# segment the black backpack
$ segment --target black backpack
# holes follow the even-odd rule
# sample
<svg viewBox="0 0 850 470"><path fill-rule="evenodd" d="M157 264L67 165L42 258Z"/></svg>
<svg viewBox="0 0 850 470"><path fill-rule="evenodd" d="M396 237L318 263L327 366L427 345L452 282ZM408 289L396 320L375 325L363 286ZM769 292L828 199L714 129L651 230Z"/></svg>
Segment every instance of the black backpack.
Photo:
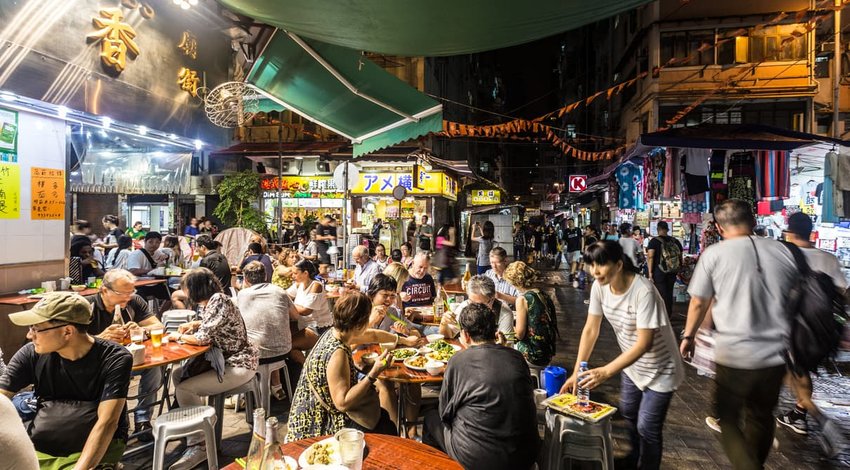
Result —
<svg viewBox="0 0 850 470"><path fill-rule="evenodd" d="M793 255L800 273L800 278L791 289L788 300L788 312L790 323L790 329L784 357L789 369L799 376L811 372L816 372L819 365L826 359L833 357L837 351L848 316L845 309L845 300L843 294L835 285L831 277L823 272L813 271L809 266L801 249L791 243L783 242Z"/></svg>

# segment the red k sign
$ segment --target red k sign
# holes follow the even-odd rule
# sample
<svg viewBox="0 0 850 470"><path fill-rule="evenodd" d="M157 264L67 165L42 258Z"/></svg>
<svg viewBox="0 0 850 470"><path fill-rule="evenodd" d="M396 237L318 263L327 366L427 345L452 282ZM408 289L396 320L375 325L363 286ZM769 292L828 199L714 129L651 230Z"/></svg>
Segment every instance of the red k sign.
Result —
<svg viewBox="0 0 850 470"><path fill-rule="evenodd" d="M586 191L587 187L587 175L570 175L569 180L569 192L573 193Z"/></svg>

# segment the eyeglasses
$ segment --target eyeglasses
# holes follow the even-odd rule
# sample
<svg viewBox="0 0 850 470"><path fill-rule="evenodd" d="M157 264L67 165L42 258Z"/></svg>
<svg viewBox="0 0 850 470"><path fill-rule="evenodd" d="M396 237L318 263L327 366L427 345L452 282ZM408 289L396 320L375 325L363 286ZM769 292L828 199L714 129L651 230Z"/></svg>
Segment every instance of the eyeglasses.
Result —
<svg viewBox="0 0 850 470"><path fill-rule="evenodd" d="M134 289L130 292L122 292L115 290L112 288L106 285L106 289L112 292L117 295L122 296L132 296L136 294L137 290L135 289Z"/></svg>
<svg viewBox="0 0 850 470"><path fill-rule="evenodd" d="M35 334L55 329L70 325L69 323L65 323L63 324L51 327L40 329L35 329L34 325L29 327L29 331L34 334Z"/></svg>

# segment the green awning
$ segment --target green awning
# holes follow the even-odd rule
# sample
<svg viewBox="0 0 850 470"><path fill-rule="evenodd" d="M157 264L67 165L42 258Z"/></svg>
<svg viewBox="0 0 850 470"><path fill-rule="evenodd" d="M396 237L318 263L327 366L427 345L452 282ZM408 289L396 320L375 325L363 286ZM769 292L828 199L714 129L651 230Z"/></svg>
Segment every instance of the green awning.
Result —
<svg viewBox="0 0 850 470"><path fill-rule="evenodd" d="M388 146L442 130L442 106L364 57L357 51L312 40L303 40L282 30L277 30L249 73L246 80L268 97L286 108L354 142L354 157Z"/></svg>
<svg viewBox="0 0 850 470"><path fill-rule="evenodd" d="M496 49L524 43L561 33L648 4L651 0L539 0L532 2L508 0L366 0L349 1L328 0L219 0L228 8L264 23L275 26L300 36L353 49L392 55L411 56L436 56L457 55Z"/></svg>

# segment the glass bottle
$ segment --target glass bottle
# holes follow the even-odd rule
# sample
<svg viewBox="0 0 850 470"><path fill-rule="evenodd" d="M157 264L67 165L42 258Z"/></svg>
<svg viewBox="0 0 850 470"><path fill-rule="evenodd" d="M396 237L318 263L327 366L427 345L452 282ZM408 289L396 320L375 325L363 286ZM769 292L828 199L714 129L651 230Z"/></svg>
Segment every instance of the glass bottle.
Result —
<svg viewBox="0 0 850 470"><path fill-rule="evenodd" d="M265 446L265 427L266 423L265 418L265 411L262 407L254 410L253 419L253 431L248 453L246 459L246 469L251 470L256 470L260 469L263 453Z"/></svg>
<svg viewBox="0 0 850 470"><path fill-rule="evenodd" d="M467 264L466 269L466 271L462 279L462 289L465 291L470 280L472 276L471 272L472 270L472 266L471 264Z"/></svg>
<svg viewBox="0 0 850 470"><path fill-rule="evenodd" d="M265 447L263 451L262 460L259 470L277 470L286 468L285 458L281 446L282 442L279 440L277 431L278 425L278 418L272 417L266 420L266 434Z"/></svg>

